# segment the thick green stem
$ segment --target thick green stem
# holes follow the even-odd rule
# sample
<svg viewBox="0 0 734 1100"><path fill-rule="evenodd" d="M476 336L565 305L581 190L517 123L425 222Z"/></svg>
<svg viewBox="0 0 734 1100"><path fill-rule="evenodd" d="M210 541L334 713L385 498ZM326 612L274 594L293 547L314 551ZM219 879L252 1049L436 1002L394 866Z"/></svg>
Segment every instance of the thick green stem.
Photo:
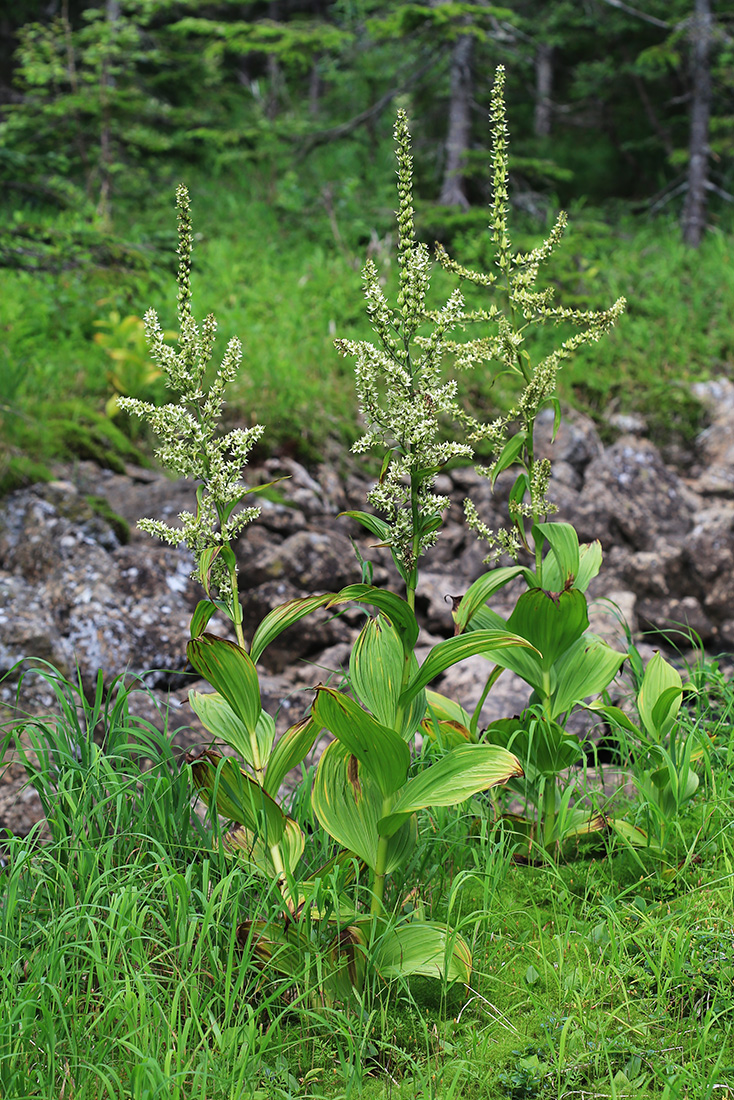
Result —
<svg viewBox="0 0 734 1100"><path fill-rule="evenodd" d="M232 619L238 644L244 649L246 648L242 622L242 611L239 596L237 574L236 567L230 567L229 573L232 595Z"/></svg>
<svg viewBox="0 0 734 1100"><path fill-rule="evenodd" d="M370 913L373 918L382 915L384 911L383 903L389 838L381 836L378 842L376 865L373 872L372 891L372 897ZM389 800L384 800L382 813L384 817L389 811Z"/></svg>
<svg viewBox="0 0 734 1100"><path fill-rule="evenodd" d="M418 562L420 551L420 517L418 497L420 482L415 472L411 472L411 503L412 533L412 563L406 586L406 597L411 610L415 612L415 596L418 578Z"/></svg>
<svg viewBox="0 0 734 1100"><path fill-rule="evenodd" d="M542 804L542 829L543 845L546 851L550 851L553 840L555 830L556 804L556 787L555 782L551 777L546 777L544 785Z"/></svg>
<svg viewBox="0 0 734 1100"><path fill-rule="evenodd" d="M236 566L229 569L232 597L232 619L238 643L242 648L246 648L242 622L242 613L239 596ZM288 879L280 845L276 843L268 846L272 862L278 881L279 888L283 896L287 897L289 892ZM255 730L250 730L249 734L253 765L256 781L262 788L264 779L264 766Z"/></svg>

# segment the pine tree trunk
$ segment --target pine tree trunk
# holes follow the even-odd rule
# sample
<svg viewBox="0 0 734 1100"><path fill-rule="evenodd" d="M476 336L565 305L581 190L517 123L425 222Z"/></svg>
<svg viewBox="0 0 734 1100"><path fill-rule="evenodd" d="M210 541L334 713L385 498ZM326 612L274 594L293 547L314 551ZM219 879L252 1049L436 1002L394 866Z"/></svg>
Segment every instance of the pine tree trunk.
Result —
<svg viewBox="0 0 734 1100"><path fill-rule="evenodd" d="M542 138L550 136L552 124L553 51L553 47L545 43L540 43L537 49L535 57L535 74L536 78L534 124L534 135Z"/></svg>
<svg viewBox="0 0 734 1100"><path fill-rule="evenodd" d="M682 217L682 232L685 243L695 248L699 246L705 229L706 217L706 195L708 180L708 147L709 127L712 93L710 59L713 21L710 0L695 0L695 8L691 26L692 30L692 67L693 89L690 122L688 180L688 190Z"/></svg>
<svg viewBox="0 0 734 1100"><path fill-rule="evenodd" d="M462 176L462 163L470 144L471 122L471 105L473 86L471 67L474 39L471 34L462 34L453 46L451 65L449 119L446 143L446 157L444 175L439 201L442 205L468 208L470 204L465 191L465 182Z"/></svg>

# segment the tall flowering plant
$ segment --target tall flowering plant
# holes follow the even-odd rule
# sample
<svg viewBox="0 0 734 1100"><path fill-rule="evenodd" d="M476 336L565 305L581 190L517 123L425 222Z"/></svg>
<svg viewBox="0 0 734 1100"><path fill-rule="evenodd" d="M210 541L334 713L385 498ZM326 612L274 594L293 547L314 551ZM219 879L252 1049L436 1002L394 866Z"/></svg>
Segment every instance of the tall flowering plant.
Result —
<svg viewBox="0 0 734 1100"><path fill-rule="evenodd" d="M399 291L396 306L390 307L372 262L363 269L367 309L378 341L337 341L341 354L352 355L365 429L354 450L382 449L381 474L368 499L375 511L350 513L391 550L405 595L363 584L287 602L262 620L248 646L244 637L232 540L254 516L240 478L241 468L261 429L223 434L216 427L225 387L240 360L239 343L231 341L208 392L204 373L213 351L215 323L210 317L199 328L193 318L189 281L191 232L187 193L179 189L179 345L168 347L153 312L146 317L152 354L180 398L161 409L128 400L125 407L146 417L162 439L158 457L196 482L197 513L182 513L180 530L145 520L146 530L169 541L185 541L196 555L196 575L207 592L192 617L188 659L215 691L190 693L193 708L218 744L188 758L195 787L230 825L222 843L279 890L286 923L243 924L243 934L256 937L258 957L276 969L311 951L312 922L324 915L316 899L324 872L302 872L305 837L277 797L284 776L304 759L322 729L333 736L316 768L311 803L316 821L336 843L341 864L369 869L370 911L362 913L354 897L341 893L324 920L338 926L327 935L327 948L335 962L333 991L363 982L367 956L382 977L415 972L470 980L471 957L467 944L445 925L413 918L390 924L385 909L385 879L405 864L416 844L419 812L429 807L455 805L483 790L523 778L523 765L508 745L478 737L476 715L426 689L440 673L469 655L483 654L493 665L489 687L503 667L516 668L557 702L554 663L588 625L580 577L592 576L596 552L581 550L561 525L539 523L546 467L533 462L533 418L547 397L550 360L535 371L528 368L518 310L529 321L555 319L546 295L534 296L528 284L556 237L528 257L510 257L503 192L507 179L499 75L494 97L496 194L493 226L510 309L509 320L494 305L485 311L467 311L460 288L435 312L428 308L430 257L414 230L410 138L405 114L397 117ZM451 460L472 461L475 442L490 431L466 416L458 401L456 380L445 377L444 362L480 363L497 354L522 375L520 444L504 442L511 420L490 428L498 452L494 470L520 463L513 519L523 541L521 516L529 515L536 544L549 541L555 564L537 557L537 573L520 566L492 570L466 593L456 612L457 635L435 645L419 666L415 651L419 630L414 610L420 557L438 536L446 501L434 492L437 472ZM275 720L262 706L256 665L268 645L282 632L316 609L339 607L349 602L373 609L351 650L348 693L319 685L310 712L275 742ZM566 569L572 571L558 590L575 589L572 622L564 607L562 631L542 605L543 631L533 629L524 610L506 623L486 608L485 599L514 576L524 575L532 591L541 592ZM440 736L444 751L418 774L411 775L411 745L417 730ZM462 343L449 338L456 328L489 320L498 333ZM208 633L206 624L217 607L231 617L237 642ZM442 262L463 279L482 280L441 254ZM465 438L445 439L445 421L454 421ZM513 550L517 545L506 535L500 545ZM572 350L570 342L557 353L557 361ZM576 689L566 685L566 706Z"/></svg>

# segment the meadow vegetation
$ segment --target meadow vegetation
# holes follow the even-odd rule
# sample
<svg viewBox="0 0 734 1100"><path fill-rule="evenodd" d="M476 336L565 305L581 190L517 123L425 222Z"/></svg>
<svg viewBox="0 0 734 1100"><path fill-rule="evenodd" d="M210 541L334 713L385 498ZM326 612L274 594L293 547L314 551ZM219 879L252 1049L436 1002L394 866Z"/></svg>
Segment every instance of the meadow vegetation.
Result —
<svg viewBox="0 0 734 1100"><path fill-rule="evenodd" d="M194 203L197 227L195 289L202 313L216 308L223 339L240 332L244 342L244 367L228 402L232 421L268 424L264 448L284 448L308 463L334 457L357 434L352 371L334 351L333 337L360 338L370 331L354 289L365 254L387 259L392 255L394 198L365 183L356 184L335 207L339 239L323 205L315 202L301 211L266 202L248 176L209 178L189 167L184 172ZM111 267L83 261L67 268L61 260L47 271L5 270L0 314L0 412L4 445L0 457L0 485L26 484L57 458L97 457L103 462L140 461L147 450L136 426L119 415L110 417L109 401L121 389L134 396L161 399L165 391L140 364L143 303L168 300L164 290L175 263L169 211L178 178L169 176L141 208L122 206L114 216L120 232L137 244L145 265L127 269L121 260ZM605 417L610 411L641 413L656 443L690 445L704 423L704 412L688 392L689 381L731 374L734 342L728 320L734 289L727 220L710 230L697 253L681 244L673 218L662 215L648 220L585 206L571 207L564 249L552 257L541 278L558 289L567 305L596 309L622 295L630 301L625 327L563 367L558 384L562 401L590 413L609 438ZM512 402L505 386L488 372L460 381L462 403L486 417ZM457 258L469 266L485 263L490 245L484 215L478 227L440 234ZM521 216L514 236L518 248L531 248L548 227ZM418 204L417 231L431 246L439 229ZM440 270L433 275L437 300L449 283ZM389 292L396 281L395 265L382 267ZM171 306L161 312L165 328L175 324ZM380 162L389 183L389 159Z"/></svg>

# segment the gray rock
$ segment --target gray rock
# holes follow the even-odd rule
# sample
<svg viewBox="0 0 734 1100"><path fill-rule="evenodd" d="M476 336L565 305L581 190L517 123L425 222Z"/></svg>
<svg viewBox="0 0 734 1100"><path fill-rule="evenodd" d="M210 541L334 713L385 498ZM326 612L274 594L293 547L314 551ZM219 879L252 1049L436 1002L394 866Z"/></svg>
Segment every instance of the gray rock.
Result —
<svg viewBox="0 0 734 1100"><path fill-rule="evenodd" d="M287 578L301 590L309 593L333 591L360 580L360 573L352 545L347 538L335 531L328 533L305 530L290 536L277 546L266 546L252 558L239 559L239 563L243 585L255 587L266 582Z"/></svg>
<svg viewBox="0 0 734 1100"><path fill-rule="evenodd" d="M554 415L552 408L545 408L540 413L536 421L535 446L536 455L541 458L549 458L553 463L560 462L570 465L578 475L583 476L590 463L602 455L603 449L597 430L592 420L583 414L574 411L565 416L562 420L554 441L553 437Z"/></svg>
<svg viewBox="0 0 734 1100"><path fill-rule="evenodd" d="M620 542L636 551L654 549L660 538L679 539L685 536L693 525L693 516L697 501L680 477L664 464L657 449L649 441L623 437L590 463L586 470L584 486L576 505L569 508L570 515L562 516L577 528L581 542L599 538L604 549Z"/></svg>
<svg viewBox="0 0 734 1100"><path fill-rule="evenodd" d="M690 473L695 477L695 487L698 492L708 496L734 497L734 384L725 377L705 382L696 383L692 388L694 396L698 398L708 410L712 422L697 438L698 463Z"/></svg>

